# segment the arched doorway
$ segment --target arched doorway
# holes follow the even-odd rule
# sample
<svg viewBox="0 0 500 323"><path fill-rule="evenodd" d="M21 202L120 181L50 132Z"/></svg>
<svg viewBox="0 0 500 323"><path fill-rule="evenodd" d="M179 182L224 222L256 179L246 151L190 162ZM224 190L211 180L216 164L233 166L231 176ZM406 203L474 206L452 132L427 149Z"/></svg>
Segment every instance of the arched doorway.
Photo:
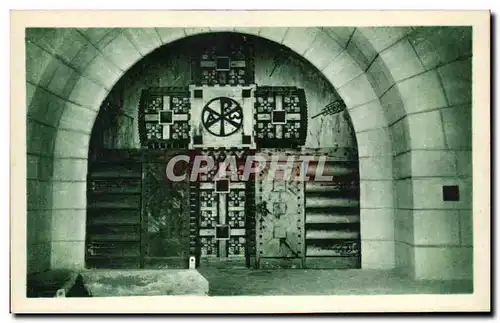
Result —
<svg viewBox="0 0 500 323"><path fill-rule="evenodd" d="M38 272L53 268L83 268L85 260L85 221L87 209L87 165L90 134L99 109L118 79L134 64L153 50L187 36L219 30L241 32L272 40L289 48L317 67L333 85L346 104L355 129L358 146L360 178L362 268L400 269L412 277L433 279L442 278L470 277L472 258L471 166L471 100L472 27L299 27L173 28L26 28L27 178L27 233L27 272ZM463 201L442 202L442 186L458 184ZM456 232L461 231L459 242L450 234L442 236L441 232ZM464 263L453 271L448 269L456 263Z"/></svg>
<svg viewBox="0 0 500 323"><path fill-rule="evenodd" d="M263 268L271 267L316 268L361 268L361 250L358 159L357 144L353 127L345 106L334 88L312 64L282 45L251 35L231 33L211 33L185 38L159 48L134 65L115 85L102 105L94 126L90 142L86 247L86 267L103 267L187 268L189 256L194 256L199 264L222 263ZM261 154L273 157L312 158L312 165L320 164L324 171L321 175L333 176L328 182L296 182L294 187L277 179L268 184L259 177L228 194L217 194L217 188L202 189L208 183L165 183L165 169L170 159L179 154L205 153L214 149L222 151L224 156L236 148L249 155ZM207 108L213 111L214 89L230 98L235 89L242 94L227 102L244 105L239 118L247 125L241 129L230 120L211 121L200 120L206 129L205 140L195 141L199 131L188 121L202 116ZM233 134L248 137L228 146ZM294 119L288 121L273 110L283 111ZM218 207L212 214L206 210L214 200ZM198 96L208 98L195 110ZM215 111L215 117L224 113ZM306 173L313 176L311 168Z"/></svg>

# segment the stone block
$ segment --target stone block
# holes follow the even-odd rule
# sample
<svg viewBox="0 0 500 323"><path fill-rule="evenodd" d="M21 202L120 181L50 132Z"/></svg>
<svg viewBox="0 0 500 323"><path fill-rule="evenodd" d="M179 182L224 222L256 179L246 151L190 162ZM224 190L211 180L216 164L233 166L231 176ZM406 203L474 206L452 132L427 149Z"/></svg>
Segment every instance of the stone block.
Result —
<svg viewBox="0 0 500 323"><path fill-rule="evenodd" d="M415 278L430 280L472 279L473 257L473 249L466 247L414 247L415 257Z"/></svg>
<svg viewBox="0 0 500 323"><path fill-rule="evenodd" d="M455 154L453 151L441 150L415 150L411 152L412 159L411 162L412 176L455 176L457 173L457 168Z"/></svg>
<svg viewBox="0 0 500 323"><path fill-rule="evenodd" d="M359 157L367 157L378 156L391 155L391 145L389 135L389 130L386 128L379 128L365 131L357 134L358 147L358 151Z"/></svg>
<svg viewBox="0 0 500 323"><path fill-rule="evenodd" d="M34 42L26 41L26 80L34 84L38 84L42 86L47 86L51 76L52 76L53 70L48 68L49 66L55 58L49 53L33 43Z"/></svg>
<svg viewBox="0 0 500 323"><path fill-rule="evenodd" d="M404 243L408 245L413 245L414 239L414 229L413 210L409 209L394 209L394 240L397 242Z"/></svg>
<svg viewBox="0 0 500 323"><path fill-rule="evenodd" d="M457 164L457 176L466 176L471 177L472 175L472 165L473 167L472 160L472 151L470 150L467 150L463 151L456 151L454 152L456 156Z"/></svg>
<svg viewBox="0 0 500 323"><path fill-rule="evenodd" d="M40 244L31 244L27 245L27 273L35 273L44 271L50 269L51 253L51 243L42 243Z"/></svg>
<svg viewBox="0 0 500 323"><path fill-rule="evenodd" d="M393 164L394 178L397 179L407 178L411 176L412 174L412 158L411 153L412 152L408 151L395 156L394 156L393 160Z"/></svg>
<svg viewBox="0 0 500 323"><path fill-rule="evenodd" d="M27 179L38 179L38 170L39 166L38 165L40 156L36 155L27 155Z"/></svg>
<svg viewBox="0 0 500 323"><path fill-rule="evenodd" d="M440 111L436 110L432 111L409 115L407 118L408 120L411 144L412 149L434 149L438 148L442 149L446 147L443 130L443 125L441 118Z"/></svg>
<svg viewBox="0 0 500 323"><path fill-rule="evenodd" d="M151 52L163 44L155 28L128 28L124 31L129 39L133 42L140 53L144 56Z"/></svg>
<svg viewBox="0 0 500 323"><path fill-rule="evenodd" d="M80 241L51 241L51 269L84 269L85 265L85 239Z"/></svg>
<svg viewBox="0 0 500 323"><path fill-rule="evenodd" d="M380 101L385 113L387 120L389 126L393 124L402 118L406 115L405 107L397 86L393 86L380 97Z"/></svg>
<svg viewBox="0 0 500 323"><path fill-rule="evenodd" d="M195 295L204 296L209 294L209 282L196 270L181 270L172 269L168 270L125 270L93 271L85 271L81 273L86 287L94 297L129 296L153 296L176 295Z"/></svg>
<svg viewBox="0 0 500 323"><path fill-rule="evenodd" d="M441 114L446 141L448 148L455 149L472 149L472 110L470 105L466 105L464 106L459 106L443 109L441 110Z"/></svg>
<svg viewBox="0 0 500 323"><path fill-rule="evenodd" d="M409 245L406 243L395 241L395 263L396 271L400 274L409 278L414 278L414 251L413 246Z"/></svg>
<svg viewBox="0 0 500 323"><path fill-rule="evenodd" d="M58 158L55 158L53 162L54 168L54 173L53 178L57 181L87 181L87 171L88 163L87 159Z"/></svg>
<svg viewBox="0 0 500 323"><path fill-rule="evenodd" d="M31 154L35 154L39 155L50 156L53 152L55 143L56 129L52 127L39 123L35 121L28 121L27 125L28 129L27 136L27 152Z"/></svg>
<svg viewBox="0 0 500 323"><path fill-rule="evenodd" d="M29 108L31 104L32 99L38 87L37 86L32 84L33 83L26 82L26 107L28 107L28 115L29 113Z"/></svg>
<svg viewBox="0 0 500 323"><path fill-rule="evenodd" d="M414 245L459 245L460 241L460 217L458 211L450 210L415 210L413 215L414 223Z"/></svg>
<svg viewBox="0 0 500 323"><path fill-rule="evenodd" d="M92 44L88 43L82 47L78 52L75 57L71 60L70 65L74 67L77 70L81 72L85 71L85 70L89 64L93 61L98 54L99 53L97 49Z"/></svg>
<svg viewBox="0 0 500 323"><path fill-rule="evenodd" d="M362 240L361 245L361 269L393 269L395 266L395 250L394 241L382 241L366 240Z"/></svg>
<svg viewBox="0 0 500 323"><path fill-rule="evenodd" d="M57 51L58 55L66 62L69 63L73 61L73 60L84 47L89 44L86 38L77 30L73 29L69 29L67 34L64 40L61 44Z"/></svg>
<svg viewBox="0 0 500 323"><path fill-rule="evenodd" d="M462 56L467 56L472 54L472 27L450 26L436 27L427 26L416 28L407 36L426 69L430 69L440 65L444 64Z"/></svg>
<svg viewBox="0 0 500 323"><path fill-rule="evenodd" d="M106 36L108 34L111 32L112 28L79 28L78 30L83 34L85 38L89 40L90 42L96 46L99 46L100 43Z"/></svg>
<svg viewBox="0 0 500 323"><path fill-rule="evenodd" d="M345 48L351 37L354 31L355 27L323 27L322 30L332 37L342 48Z"/></svg>
<svg viewBox="0 0 500 323"><path fill-rule="evenodd" d="M61 209L86 209L87 205L86 200L86 192L87 182L53 182L53 201L52 205L54 210Z"/></svg>
<svg viewBox="0 0 500 323"><path fill-rule="evenodd" d="M71 29L67 28L26 28L26 37L48 52L52 54L60 50L60 46L63 44L65 39L68 35Z"/></svg>
<svg viewBox="0 0 500 323"><path fill-rule="evenodd" d="M283 43L283 40L289 28L277 27L264 27L262 28L247 28L245 29L245 33L249 33L252 35L258 35L278 43L280 44Z"/></svg>
<svg viewBox="0 0 500 323"><path fill-rule="evenodd" d="M363 73L360 67L354 59L350 55L346 50L336 57L324 68L323 73L327 79L331 82L333 86L337 89L341 87L350 81L359 76Z"/></svg>
<svg viewBox="0 0 500 323"><path fill-rule="evenodd" d="M448 105L441 85L437 73L433 70L413 77L400 82L397 86L404 104L404 108L408 114L444 107Z"/></svg>
<svg viewBox="0 0 500 323"><path fill-rule="evenodd" d="M357 77L353 79L336 90L344 101L348 109L361 105L374 100L378 98L366 74L362 74Z"/></svg>
<svg viewBox="0 0 500 323"><path fill-rule="evenodd" d="M319 32L313 42L305 52L304 57L312 63L317 69L321 71L337 57L343 51L342 47L329 36L323 32Z"/></svg>
<svg viewBox="0 0 500 323"><path fill-rule="evenodd" d="M473 246L473 236L474 232L473 227L473 214L472 210L461 210L459 211L460 217L460 241L462 246Z"/></svg>
<svg viewBox="0 0 500 323"><path fill-rule="evenodd" d="M89 108L73 104L68 102L62 114L59 124L59 128L63 129L79 131L90 134L96 117L98 112Z"/></svg>
<svg viewBox="0 0 500 323"><path fill-rule="evenodd" d="M359 158L359 172L361 180L392 180L393 176L392 158L391 155L385 155L383 156L376 156Z"/></svg>
<svg viewBox="0 0 500 323"><path fill-rule="evenodd" d="M57 96L52 93L45 91L40 88L39 87L32 102L33 110L37 110L36 113L35 119L46 125L53 127L57 126L65 106L66 101Z"/></svg>
<svg viewBox="0 0 500 323"><path fill-rule="evenodd" d="M52 186L50 182L44 181L31 180L27 180L27 210L47 210L51 206L52 200Z"/></svg>
<svg viewBox="0 0 500 323"><path fill-rule="evenodd" d="M87 77L95 81L99 84L103 86L107 89L111 89L122 75L123 73L112 61L105 57L101 55L97 55L91 63L89 64L84 73Z"/></svg>
<svg viewBox="0 0 500 323"><path fill-rule="evenodd" d="M52 226L51 230L52 236L52 241L84 241L86 232L86 217L87 209L70 209L68 210L52 210Z"/></svg>
<svg viewBox="0 0 500 323"><path fill-rule="evenodd" d="M394 191L396 202L397 207L400 208L409 209L413 208L413 188L411 179L404 179L395 181L394 187Z"/></svg>
<svg viewBox="0 0 500 323"><path fill-rule="evenodd" d="M471 179L447 177L431 177L427 178L413 178L413 205L415 209L467 209L471 208L472 197L471 184ZM459 201L443 201L443 186L449 186L451 185L457 185L459 189Z"/></svg>
<svg viewBox="0 0 500 323"><path fill-rule="evenodd" d="M364 208L393 208L393 185L392 181L384 180L386 181L360 181L360 204Z"/></svg>
<svg viewBox="0 0 500 323"><path fill-rule="evenodd" d="M347 46L347 52L351 55L361 68L364 72L368 68L371 62L376 58L377 52L373 47L371 43L358 27L354 32L352 36L350 41Z"/></svg>
<svg viewBox="0 0 500 323"><path fill-rule="evenodd" d="M381 240L390 241L394 240L394 209L390 208L384 209L364 209L362 208L360 212L360 224L361 230L360 234L362 240Z"/></svg>
<svg viewBox="0 0 500 323"><path fill-rule="evenodd" d="M31 179L45 181L51 179L53 170L52 159L49 157L29 154L27 157L27 179Z"/></svg>
<svg viewBox="0 0 500 323"><path fill-rule="evenodd" d="M357 133L362 132L368 130L387 127L387 120L386 122L384 111L379 100L375 100L349 110L349 114L351 118L354 128Z"/></svg>
<svg viewBox="0 0 500 323"><path fill-rule="evenodd" d="M212 32L234 32L234 27L216 27L212 26L208 29Z"/></svg>
<svg viewBox="0 0 500 323"><path fill-rule="evenodd" d="M410 27L361 27L357 29L369 40L369 41L373 47L376 52L378 53L389 47L405 36L410 30Z"/></svg>
<svg viewBox="0 0 500 323"><path fill-rule="evenodd" d="M409 150L411 146L410 145L410 135L408 127L408 121L406 117L396 122L389 127L389 132L391 140L393 154L396 155Z"/></svg>
<svg viewBox="0 0 500 323"><path fill-rule="evenodd" d="M50 242L52 237L51 232L52 221L51 210L27 210L27 244L30 245L48 243Z"/></svg>
<svg viewBox="0 0 500 323"><path fill-rule="evenodd" d="M55 71L48 85L48 90L56 94L61 97L66 98L69 94L75 85L80 75L79 72L71 68L67 65L61 61L56 59L54 62L57 66Z"/></svg>
<svg viewBox="0 0 500 323"><path fill-rule="evenodd" d="M300 55L304 54L311 46L315 40L318 35L322 33L320 29L316 27L289 27L283 39L282 44L288 47Z"/></svg>
<svg viewBox="0 0 500 323"><path fill-rule="evenodd" d="M194 28L184 28L185 33L187 36L201 34L210 32L210 28L208 27L198 27Z"/></svg>
<svg viewBox="0 0 500 323"><path fill-rule="evenodd" d="M127 70L138 60L142 57L141 53L137 49L126 36L126 35L122 33L112 40L107 46L103 48L103 54L109 58L123 71Z"/></svg>
<svg viewBox="0 0 500 323"><path fill-rule="evenodd" d="M389 70L393 78L396 82L424 72L424 68L421 62L407 38L403 38L395 44L384 50L380 54L380 56ZM400 63L404 61L404 64Z"/></svg>
<svg viewBox="0 0 500 323"><path fill-rule="evenodd" d="M75 87L69 96L69 100L90 108L95 110L99 110L101 104L109 92L102 86L97 84L89 79L85 77L81 77L78 81Z"/></svg>
<svg viewBox="0 0 500 323"><path fill-rule="evenodd" d="M182 38L186 37L186 32L184 28L155 28L160 38L162 43L165 44L169 43Z"/></svg>
<svg viewBox="0 0 500 323"><path fill-rule="evenodd" d="M57 135L54 151L54 156L57 157L88 158L88 151L89 139L90 135L81 132L77 132L64 130L58 130Z"/></svg>
<svg viewBox="0 0 500 323"><path fill-rule="evenodd" d="M269 27L263 28L255 27L234 27L235 32L236 32L253 35L259 35L259 34L261 31L261 29L264 33L262 36L263 37L267 38L265 35L265 34L264 29L272 29L270 28L277 29L282 29L283 31L283 36L286 31L286 28L276 27Z"/></svg>
<svg viewBox="0 0 500 323"><path fill-rule="evenodd" d="M368 68L366 74L377 96L377 97L381 97L388 89L394 85L394 80L383 59L378 55Z"/></svg>

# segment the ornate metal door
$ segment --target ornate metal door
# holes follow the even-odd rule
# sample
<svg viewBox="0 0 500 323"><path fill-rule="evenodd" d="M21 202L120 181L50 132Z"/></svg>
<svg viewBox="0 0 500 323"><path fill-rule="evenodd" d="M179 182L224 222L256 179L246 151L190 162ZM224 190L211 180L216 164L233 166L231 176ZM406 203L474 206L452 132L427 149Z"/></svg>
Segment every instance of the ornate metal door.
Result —
<svg viewBox="0 0 500 323"><path fill-rule="evenodd" d="M197 191L197 199L196 212L198 216L198 239L197 243L199 263L203 266L205 264L223 260L234 265L245 266L249 260L249 251L247 242L252 239L252 230L247 230L251 225L253 201L253 194L248 194L252 186L247 184L250 182L242 181L240 176L231 178L216 178L216 173L227 158L234 157L235 162L241 160L248 154L246 150L233 151L219 150L214 150L200 152L205 157L215 160L215 165L212 171L205 175L201 175L193 191Z"/></svg>
<svg viewBox="0 0 500 323"><path fill-rule="evenodd" d="M239 259L244 265L245 261L246 225L245 212L245 183L230 183L226 180L215 183L201 183L199 192L200 196L200 213L199 226L200 254L201 258L211 258L211 257Z"/></svg>

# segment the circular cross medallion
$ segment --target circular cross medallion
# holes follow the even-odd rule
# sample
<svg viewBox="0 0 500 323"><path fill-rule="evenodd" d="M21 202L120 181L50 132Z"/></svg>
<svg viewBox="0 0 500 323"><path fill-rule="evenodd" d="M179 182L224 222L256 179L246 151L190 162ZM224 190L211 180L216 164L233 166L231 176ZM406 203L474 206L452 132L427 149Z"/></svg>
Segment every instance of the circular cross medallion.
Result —
<svg viewBox="0 0 500 323"><path fill-rule="evenodd" d="M243 120L243 111L240 105L233 99L226 97L217 97L208 102L204 107L202 111L202 123L208 132L215 136L222 137L230 136L236 132L241 128Z"/></svg>

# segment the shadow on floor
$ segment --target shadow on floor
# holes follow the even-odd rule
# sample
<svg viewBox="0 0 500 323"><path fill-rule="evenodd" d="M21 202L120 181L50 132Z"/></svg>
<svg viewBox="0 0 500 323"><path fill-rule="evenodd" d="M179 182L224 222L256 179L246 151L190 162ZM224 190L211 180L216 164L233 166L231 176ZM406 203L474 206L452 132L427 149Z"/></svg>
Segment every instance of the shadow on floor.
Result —
<svg viewBox="0 0 500 323"><path fill-rule="evenodd" d="M472 293L472 281L467 280L437 281L415 281L401 277L391 271L377 270L363 270L355 269L351 270L313 269L284 269L260 270L239 268L233 269L207 268L199 268L198 270L209 282L209 296L249 295L341 295L406 294L455 294Z"/></svg>

